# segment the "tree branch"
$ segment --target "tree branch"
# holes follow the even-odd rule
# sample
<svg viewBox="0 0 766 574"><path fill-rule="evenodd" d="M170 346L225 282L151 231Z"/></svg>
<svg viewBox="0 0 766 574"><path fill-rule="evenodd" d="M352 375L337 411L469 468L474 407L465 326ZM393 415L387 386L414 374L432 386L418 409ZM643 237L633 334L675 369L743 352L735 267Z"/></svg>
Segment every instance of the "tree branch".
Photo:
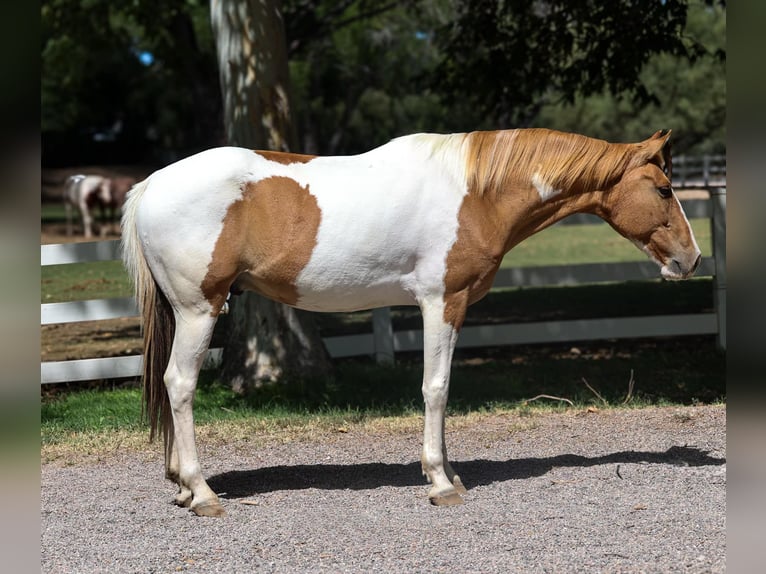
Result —
<svg viewBox="0 0 766 574"><path fill-rule="evenodd" d="M524 400L523 403L525 405L530 402L538 399L543 398L565 402L569 404L570 406L574 406L573 402L569 399L545 394L540 394L532 398Z"/></svg>

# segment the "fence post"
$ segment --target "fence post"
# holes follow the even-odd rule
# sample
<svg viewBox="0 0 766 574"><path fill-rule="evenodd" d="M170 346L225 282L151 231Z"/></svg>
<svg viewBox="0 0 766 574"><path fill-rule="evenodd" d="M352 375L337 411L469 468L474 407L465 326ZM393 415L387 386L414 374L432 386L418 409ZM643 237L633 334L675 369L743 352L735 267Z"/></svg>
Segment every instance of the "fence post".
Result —
<svg viewBox="0 0 766 574"><path fill-rule="evenodd" d="M714 301L718 324L718 334L717 341L719 349L726 350L726 255L726 188L710 188L710 197L712 206L711 229L713 252L715 262L714 291Z"/></svg>
<svg viewBox="0 0 766 574"><path fill-rule="evenodd" d="M687 160L686 156L681 155L673 159L673 177L676 187L684 187L686 182L687 174Z"/></svg>
<svg viewBox="0 0 766 574"><path fill-rule="evenodd" d="M389 307L375 308L372 312L373 332L373 336L375 359L378 364L394 364L394 353L393 332L390 309Z"/></svg>

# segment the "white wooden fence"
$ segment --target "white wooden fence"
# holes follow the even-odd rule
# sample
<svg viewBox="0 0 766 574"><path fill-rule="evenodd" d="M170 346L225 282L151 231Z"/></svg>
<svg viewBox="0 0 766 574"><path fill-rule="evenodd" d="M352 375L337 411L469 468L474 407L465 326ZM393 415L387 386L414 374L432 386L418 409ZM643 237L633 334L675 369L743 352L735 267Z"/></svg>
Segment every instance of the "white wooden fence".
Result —
<svg viewBox="0 0 766 574"><path fill-rule="evenodd" d="M726 281L726 188L710 188L710 200L691 200L682 202L689 218L711 218L713 256L703 258L697 276L713 276L715 311L711 313L638 317L606 318L516 324L469 326L463 328L458 343L461 348L532 343L708 334L717 334L719 347L726 349L726 308L725 303ZM658 277L658 270L653 262L647 260L638 262L566 265L502 269L498 272L493 287L560 285L650 279ZM331 357L374 355L378 362L392 362L396 352L423 350L423 330L393 331L390 318L390 309L374 309L371 333L323 338ZM65 361L41 362L41 384L49 383L107 379L138 376L141 371L141 355ZM133 298L107 299L41 304L41 325L137 316L137 309ZM120 259L119 241L102 241L98 242L41 245L41 266ZM209 353L209 360L219 361L222 349L212 349ZM566 223L584 223L588 218L569 218Z"/></svg>
<svg viewBox="0 0 766 574"><path fill-rule="evenodd" d="M724 155L685 156L686 155L672 157L672 177L674 188L678 189L685 188L710 188L721 187L726 188L726 159Z"/></svg>

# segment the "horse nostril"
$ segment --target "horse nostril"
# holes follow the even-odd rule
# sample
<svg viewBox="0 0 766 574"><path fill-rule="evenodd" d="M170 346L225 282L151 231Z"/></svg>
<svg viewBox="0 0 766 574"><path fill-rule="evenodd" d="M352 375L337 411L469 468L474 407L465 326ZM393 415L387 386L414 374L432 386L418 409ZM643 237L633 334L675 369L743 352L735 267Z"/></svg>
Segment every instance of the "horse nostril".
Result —
<svg viewBox="0 0 766 574"><path fill-rule="evenodd" d="M701 262L701 254L698 254L698 255L694 263L691 272L692 270L692 273L696 271L699 266Z"/></svg>

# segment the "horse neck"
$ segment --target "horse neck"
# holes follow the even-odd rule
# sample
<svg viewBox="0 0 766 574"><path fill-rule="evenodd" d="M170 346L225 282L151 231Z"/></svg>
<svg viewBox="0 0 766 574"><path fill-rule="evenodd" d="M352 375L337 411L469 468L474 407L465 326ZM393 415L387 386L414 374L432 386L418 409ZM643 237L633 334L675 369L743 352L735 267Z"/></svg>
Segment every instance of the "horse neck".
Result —
<svg viewBox="0 0 766 574"><path fill-rule="evenodd" d="M588 191L568 191L542 202L536 189L528 187L512 189L495 201L495 206L499 220L505 224L505 229L500 232L506 237L505 246L506 252L525 239L543 230L557 222L571 215L579 213L599 213L601 192Z"/></svg>
<svg viewBox="0 0 766 574"><path fill-rule="evenodd" d="M506 251L522 240L572 214L585 212L600 214L604 194L598 190L608 189L621 177L632 158L634 148L629 144L612 144L599 140L548 130L533 129L495 132L474 132L466 137L467 156L471 162L467 180L469 193L486 205L498 227L494 232L506 238Z"/></svg>

